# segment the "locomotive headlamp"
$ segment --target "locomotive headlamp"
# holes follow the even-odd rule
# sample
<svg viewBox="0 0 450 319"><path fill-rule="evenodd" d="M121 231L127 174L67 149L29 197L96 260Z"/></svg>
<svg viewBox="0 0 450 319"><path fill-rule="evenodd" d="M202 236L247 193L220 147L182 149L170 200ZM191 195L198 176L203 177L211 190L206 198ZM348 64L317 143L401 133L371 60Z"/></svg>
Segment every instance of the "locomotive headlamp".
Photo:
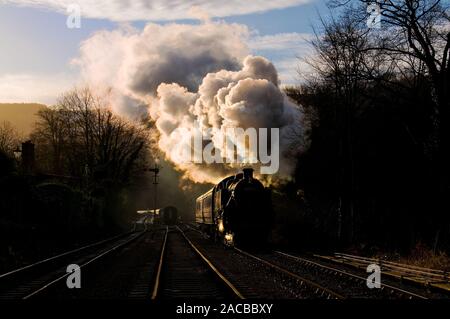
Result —
<svg viewBox="0 0 450 319"><path fill-rule="evenodd" d="M220 220L218 222L218 228L219 232L222 232L220 233L224 232L224 227L223 222L224 221Z"/></svg>
<svg viewBox="0 0 450 319"><path fill-rule="evenodd" d="M233 245L233 234L231 233L227 233L224 238L225 238L225 240L226 244L231 245Z"/></svg>

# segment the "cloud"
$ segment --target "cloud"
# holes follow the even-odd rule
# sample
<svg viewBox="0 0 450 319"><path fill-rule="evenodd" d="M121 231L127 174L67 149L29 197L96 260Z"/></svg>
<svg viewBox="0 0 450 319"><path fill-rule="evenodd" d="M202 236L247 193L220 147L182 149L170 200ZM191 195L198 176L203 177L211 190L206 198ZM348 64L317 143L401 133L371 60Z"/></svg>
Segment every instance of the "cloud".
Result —
<svg viewBox="0 0 450 319"><path fill-rule="evenodd" d="M55 103L57 98L62 92L71 88L76 81L75 76L64 74L5 74L0 76L0 103L40 103L50 105Z"/></svg>
<svg viewBox="0 0 450 319"><path fill-rule="evenodd" d="M312 39L313 35L309 33L299 33L293 32L291 33L281 33L270 35L266 35L262 36L258 35L254 36L249 42L249 46L254 50L265 51L288 50L303 51L308 43L308 41Z"/></svg>
<svg viewBox="0 0 450 319"><path fill-rule="evenodd" d="M79 57L73 62L80 66L83 78L97 87L103 85L111 87L114 97L111 101L114 110L123 115L132 116L146 105L159 133L159 147L166 157L183 172L185 177L197 182L217 182L220 178L235 173L238 168L237 164L222 163L218 164L186 162L183 154L191 153L193 139L199 136L212 141L213 146L224 159L226 152L222 141L234 138L228 135L227 128L280 128L280 176L289 176L293 169L291 152L299 152L303 146L297 144L293 150L290 140L293 132L303 135L302 121L303 117L302 109L290 102L280 89L277 70L267 58L250 55L250 49L247 44L250 32L244 25L208 21L201 25L181 24L171 24L161 25L150 23L143 30L125 29L98 32L82 43Z"/></svg>
<svg viewBox="0 0 450 319"><path fill-rule="evenodd" d="M230 157L228 140L237 145L237 149L249 149L244 141L237 139L230 129L241 128L245 130L249 128L279 129L280 142L260 140L261 136L256 137L260 143L267 143L268 149L279 149L279 170L275 179L279 180L289 177L294 167L294 156L302 151L305 146L292 138L302 139L304 133L302 108L293 104L283 93L278 86L278 76L275 67L266 58L255 56L248 56L244 59L242 68L235 71L222 70L207 74L196 92L191 92L176 83L168 84L162 83L157 90L158 98L154 106L157 109L153 116L160 133L159 147L174 164L185 173L185 177L197 182L217 182L225 176L234 174L239 167L240 163L233 163L233 156ZM195 163L189 159L193 149L193 140L200 134L204 140L210 141L213 148L220 158L226 158L225 162L218 165L204 160L200 163ZM250 157L258 158L258 154L251 153ZM254 168L261 167L260 164L252 164Z"/></svg>
<svg viewBox="0 0 450 319"><path fill-rule="evenodd" d="M312 49L309 42L314 36L308 33L294 33L282 33L270 35L265 35L261 36L257 34L250 38L248 43L253 53L262 55L269 56L279 72L279 77L282 84L289 85L298 83L300 78L299 73L310 73L311 71L307 65L301 60L304 58L312 54Z"/></svg>
<svg viewBox="0 0 450 319"><path fill-rule="evenodd" d="M76 3L80 4L82 16L89 18L109 19L115 21L129 21L144 20L142 21L175 20L193 18L198 19L199 15L203 18L207 16L214 17L223 17L263 12L276 9L281 9L303 4L310 2L310 0L254 0L250 1L232 0L225 1L221 0L187 0L183 1L175 0L144 0L140 1L124 0L80 0L76 1L72 0L0 0L0 3L11 4L22 6L47 9L66 14L67 9L70 4Z"/></svg>
<svg viewBox="0 0 450 319"><path fill-rule="evenodd" d="M128 28L111 31L101 31L96 33L81 44L80 56L72 62L80 67L82 78L95 86L111 87L122 95L113 100L113 107L118 110L130 110L130 114L136 114L136 109L132 107L143 102L148 103L151 97L156 95L157 87L162 83L176 83L192 91L197 89L205 75L222 69L233 70L240 68L241 60L250 53L245 41L249 35L247 27L238 24L216 23L207 23L199 25L177 24L161 25L150 23L142 30ZM126 101L131 107L123 106Z"/></svg>

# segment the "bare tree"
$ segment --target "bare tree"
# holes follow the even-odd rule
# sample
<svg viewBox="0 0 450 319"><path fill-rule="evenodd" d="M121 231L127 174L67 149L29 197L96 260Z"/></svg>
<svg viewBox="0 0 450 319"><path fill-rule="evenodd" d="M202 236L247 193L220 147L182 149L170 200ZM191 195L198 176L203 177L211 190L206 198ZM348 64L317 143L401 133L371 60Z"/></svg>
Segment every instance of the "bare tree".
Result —
<svg viewBox="0 0 450 319"><path fill-rule="evenodd" d="M370 4L378 6L381 19L381 29L370 29L373 40L371 45L365 48L364 52L370 53L380 56L388 57L396 64L396 72L401 73L406 71L416 75L415 79L426 79L433 90L438 136L440 147L440 160L444 170L450 158L450 14L450 5L448 1L436 0L358 0L359 6L353 6L348 1L338 0L329 1L330 6L338 6L345 7L354 20L363 23L370 18L367 9Z"/></svg>
<svg viewBox="0 0 450 319"><path fill-rule="evenodd" d="M14 156L13 151L18 147L19 139L19 135L10 122L6 121L5 121L0 124L0 151L10 156Z"/></svg>
<svg viewBox="0 0 450 319"><path fill-rule="evenodd" d="M146 130L139 124L130 122L116 115L109 109L107 101L93 95L89 88L75 89L63 95L54 107L43 111L38 114L40 119L33 135L40 145L41 149L45 149L45 145L50 148L54 172L60 173L65 169L67 174L99 181L109 180L118 183L122 183L128 180L132 168L139 157L143 156L147 141Z"/></svg>
<svg viewBox="0 0 450 319"><path fill-rule="evenodd" d="M63 120L63 117L60 109L51 109L49 108L38 111L38 119L33 133L31 137L35 142L39 144L39 154L42 154L39 159L41 163L41 167L48 169L51 167L52 172L56 174L62 174L63 168L63 156L64 148L67 142L67 136L66 138L67 128L66 124ZM51 163L43 163L46 159L50 159Z"/></svg>
<svg viewBox="0 0 450 319"><path fill-rule="evenodd" d="M436 142L431 144L436 146L437 163L435 171L439 181L439 197L443 208L441 216L444 225L448 219L448 208L447 199L450 192L450 58L450 2L441 0L359 0L353 2L344 0L333 0L328 3L332 6L344 7L351 15L355 21L363 22L370 18L367 9L369 5L376 5L379 9L379 13L381 17L381 30L374 29L370 31L374 41L363 52L369 52L388 57L395 63L397 73L401 74L406 71L415 75L414 80L418 79L428 81L432 90L432 96L434 103L434 108L430 113L434 114L434 121ZM436 236L437 243L440 230L438 230ZM355 2L360 5L354 6Z"/></svg>
<svg viewBox="0 0 450 319"><path fill-rule="evenodd" d="M355 191L354 173L355 165L353 128L356 115L361 107L365 91L370 79L382 73L383 64L379 57L368 55L364 51L370 44L370 39L368 31L360 27L360 22L353 19L348 15L344 15L338 19L332 18L328 21L322 20L322 27L320 31L315 30L316 37L311 43L315 52L314 56L306 60L318 76L314 81L319 79L321 87L326 87L329 94L333 96L333 102L330 106L333 110L334 121L333 125L336 129L338 169L337 176L338 230L338 237L344 234L347 240L352 240L354 231ZM344 225L345 230L341 231Z"/></svg>

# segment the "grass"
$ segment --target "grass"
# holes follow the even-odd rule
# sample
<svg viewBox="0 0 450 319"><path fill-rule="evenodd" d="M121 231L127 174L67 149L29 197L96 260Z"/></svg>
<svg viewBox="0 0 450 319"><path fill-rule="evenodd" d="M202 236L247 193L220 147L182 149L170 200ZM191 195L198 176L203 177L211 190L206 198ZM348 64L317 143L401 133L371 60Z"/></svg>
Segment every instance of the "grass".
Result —
<svg viewBox="0 0 450 319"><path fill-rule="evenodd" d="M439 251L435 252L430 248L422 243L418 243L412 250L408 256L400 257L399 262L412 265L429 268L450 271L450 256L444 252Z"/></svg>
<svg viewBox="0 0 450 319"><path fill-rule="evenodd" d="M440 251L434 252L430 247L420 242L406 255L379 253L374 256L376 258L380 258L391 261L405 264L434 269L441 270L450 271L450 257L447 253Z"/></svg>

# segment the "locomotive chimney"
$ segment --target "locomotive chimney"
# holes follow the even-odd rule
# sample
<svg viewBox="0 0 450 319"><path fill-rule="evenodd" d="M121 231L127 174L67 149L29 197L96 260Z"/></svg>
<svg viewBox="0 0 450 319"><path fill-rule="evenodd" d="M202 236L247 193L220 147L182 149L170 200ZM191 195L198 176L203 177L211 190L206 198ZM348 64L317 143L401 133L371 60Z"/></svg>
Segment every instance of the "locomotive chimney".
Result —
<svg viewBox="0 0 450 319"><path fill-rule="evenodd" d="M251 168L245 168L243 169L244 179L249 180L253 178L253 169Z"/></svg>

